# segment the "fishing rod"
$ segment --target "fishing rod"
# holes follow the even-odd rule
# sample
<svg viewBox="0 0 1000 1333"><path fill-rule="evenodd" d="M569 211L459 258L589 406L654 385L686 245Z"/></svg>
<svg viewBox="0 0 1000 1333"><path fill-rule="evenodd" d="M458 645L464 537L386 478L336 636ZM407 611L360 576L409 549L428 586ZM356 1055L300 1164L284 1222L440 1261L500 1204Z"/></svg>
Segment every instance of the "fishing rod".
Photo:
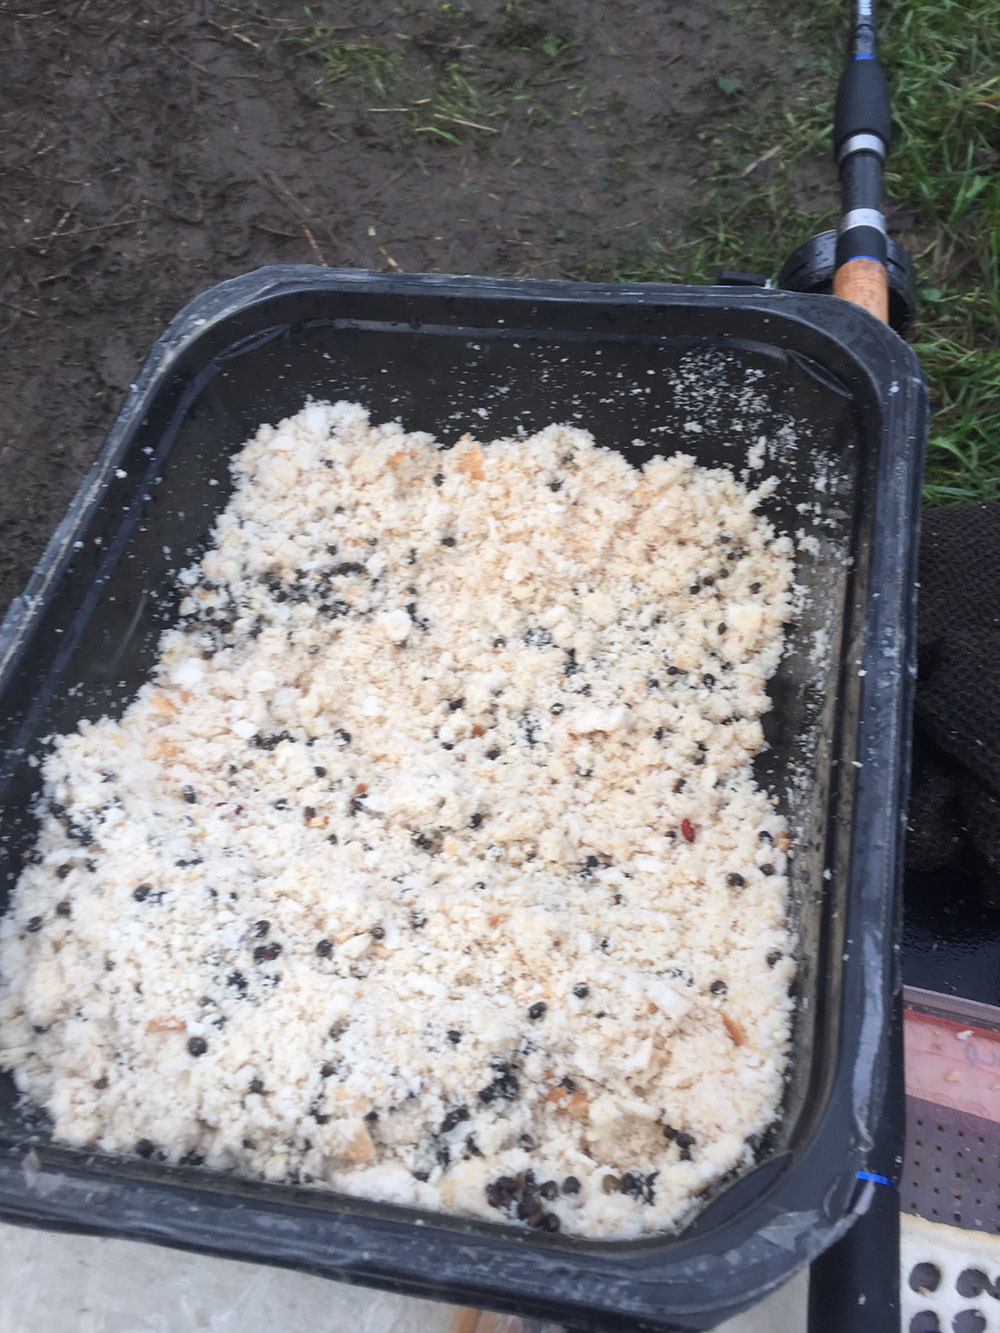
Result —
<svg viewBox="0 0 1000 1333"><path fill-rule="evenodd" d="M836 243L833 294L862 306L884 322L889 322L888 240L882 206L883 171L891 143L891 115L888 83L878 60L874 0L856 0L850 37L849 60L839 82L835 106L833 142L841 184L841 217Z"/></svg>
<svg viewBox="0 0 1000 1333"><path fill-rule="evenodd" d="M838 229L826 231L801 244L789 257L774 283L780 289L814 293L831 293L859 304L904 335L912 325L916 306L916 280L912 261L905 248L887 234L882 204L883 174L892 139L890 97L887 81L878 59L875 0L852 0L847 63L840 79L835 105L833 145L841 187L841 219ZM752 275L732 274L722 278L741 284L763 282Z"/></svg>
<svg viewBox="0 0 1000 1333"><path fill-rule="evenodd" d="M859 1173L858 1187L867 1193L861 1214L848 1233L810 1266L808 1333L900 1333L900 1224L898 1184L902 1168L905 1133L905 1086L903 1056L901 991L896 991L890 1023L889 1055L882 1112L864 1171ZM874 0L855 0L847 64L839 82L835 108L833 143L841 184L841 217L834 248L833 294L861 306L887 324L890 320L890 245L882 209L883 170L891 144L891 115L888 83L878 60ZM911 318L914 300L911 265L909 311Z"/></svg>

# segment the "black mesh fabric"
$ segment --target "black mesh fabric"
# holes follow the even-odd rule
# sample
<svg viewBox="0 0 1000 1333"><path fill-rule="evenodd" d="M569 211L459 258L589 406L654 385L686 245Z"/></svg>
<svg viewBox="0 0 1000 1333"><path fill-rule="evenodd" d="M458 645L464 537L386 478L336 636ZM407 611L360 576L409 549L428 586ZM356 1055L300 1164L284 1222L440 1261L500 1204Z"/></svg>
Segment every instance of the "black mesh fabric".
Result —
<svg viewBox="0 0 1000 1333"><path fill-rule="evenodd" d="M913 871L952 869L967 872L979 882L988 901L1000 907L1000 504L993 503L924 512L921 548L918 630L918 676L914 724L913 772L906 868Z"/></svg>

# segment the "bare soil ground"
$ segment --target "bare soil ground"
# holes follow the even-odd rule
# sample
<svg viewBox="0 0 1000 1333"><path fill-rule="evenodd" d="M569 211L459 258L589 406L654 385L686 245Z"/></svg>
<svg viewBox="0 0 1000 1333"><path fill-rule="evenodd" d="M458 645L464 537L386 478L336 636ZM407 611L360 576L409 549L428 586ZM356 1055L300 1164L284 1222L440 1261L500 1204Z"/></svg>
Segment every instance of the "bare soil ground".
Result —
<svg viewBox="0 0 1000 1333"><path fill-rule="evenodd" d="M178 307L214 283L263 264L289 262L370 268L574 278L609 274L644 235L680 235L686 212L711 168L713 140L733 115L733 84L745 90L741 115L772 74L771 56L723 1L611 5L599 0L476 0L460 3L343 0L304 7L286 0L165 0L145 6L126 0L9 0L0 8L0 382L0 613L20 588L101 442L151 344Z"/></svg>

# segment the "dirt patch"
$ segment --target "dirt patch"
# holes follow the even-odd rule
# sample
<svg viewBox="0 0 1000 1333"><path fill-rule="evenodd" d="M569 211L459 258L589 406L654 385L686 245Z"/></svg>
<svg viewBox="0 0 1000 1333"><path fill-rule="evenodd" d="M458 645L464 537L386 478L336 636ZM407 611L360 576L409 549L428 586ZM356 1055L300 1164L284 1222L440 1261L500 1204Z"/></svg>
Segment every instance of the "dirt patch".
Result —
<svg viewBox="0 0 1000 1333"><path fill-rule="evenodd" d="M718 0L695 7L615 7L599 1L390 4L388 0L303 6L283 0L136 6L124 0L89 0L55 7L26 1L0 18L0 78L7 93L0 121L0 330L4 343L0 387L7 420L0 442L0 612L19 590L101 442L151 344L176 310L200 291L239 272L275 262L573 278L606 272L646 234L669 239L709 169L713 138L735 113L729 81L737 77L747 97L769 74L767 51Z"/></svg>

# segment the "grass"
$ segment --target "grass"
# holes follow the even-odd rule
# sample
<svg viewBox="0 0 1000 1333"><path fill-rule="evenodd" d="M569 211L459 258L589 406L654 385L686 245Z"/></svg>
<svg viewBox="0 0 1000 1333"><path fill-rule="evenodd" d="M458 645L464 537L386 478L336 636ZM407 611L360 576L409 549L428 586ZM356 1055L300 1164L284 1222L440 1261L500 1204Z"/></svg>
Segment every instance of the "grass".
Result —
<svg viewBox="0 0 1000 1333"><path fill-rule="evenodd" d="M420 18L429 14L454 26L450 36L438 43L434 58L419 68L409 55L410 36L400 31L378 40L345 40L342 29L315 19L309 6L302 10L308 21L285 36L284 42L320 68L312 90L326 105L334 105L344 97L343 86L363 90L382 105L367 110L393 117L393 128L399 138L412 142L424 135L456 145L498 133L513 116L529 126L540 123L545 116L532 91L538 75L550 75L552 66L572 51L574 39L549 31L536 21L529 0L507 0L500 18L500 47L509 54L524 53L534 58L534 76L507 62L507 68L486 64L470 42L462 42L459 28L471 12L466 4L445 2L417 12Z"/></svg>
<svg viewBox="0 0 1000 1333"><path fill-rule="evenodd" d="M933 408L925 496L929 505L1000 499L1000 7L973 0L899 0L881 10L882 58L891 83L897 136L887 174L886 193L903 242L915 258L919 284L918 322L912 342L927 375ZM794 37L817 53L769 97L743 101L732 74L720 74L720 88L733 98L733 122L714 143L716 170L681 235L663 238L647 233L635 250L602 276L631 281L671 280L712 281L721 266L773 274L787 255L812 234L834 224L836 207L817 207L802 179L830 177L829 137L834 87L842 65L845 7L837 0L815 0L807 17L796 21Z"/></svg>
<svg viewBox="0 0 1000 1333"><path fill-rule="evenodd" d="M341 83L353 84L383 98L389 97L397 85L402 61L401 52L369 41L347 41L340 36L338 30L324 22L319 21L285 38L289 46L306 54L320 65L321 72L316 84L325 94Z"/></svg>

